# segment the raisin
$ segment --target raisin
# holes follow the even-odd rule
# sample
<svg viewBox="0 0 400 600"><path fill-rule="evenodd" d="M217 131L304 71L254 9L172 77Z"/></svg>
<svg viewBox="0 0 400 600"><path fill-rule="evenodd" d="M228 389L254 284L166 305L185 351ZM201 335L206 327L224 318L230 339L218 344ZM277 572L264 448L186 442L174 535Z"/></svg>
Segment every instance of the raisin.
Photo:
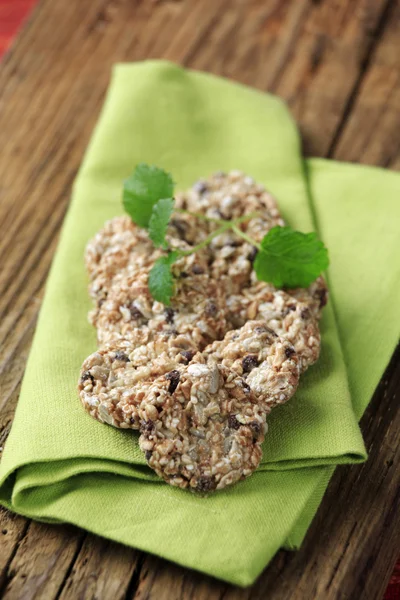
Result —
<svg viewBox="0 0 400 600"><path fill-rule="evenodd" d="M192 268L192 272L197 275L204 274L204 272L203 268L198 265L194 264Z"/></svg>
<svg viewBox="0 0 400 600"><path fill-rule="evenodd" d="M114 360L116 360L124 362L130 362L130 360L128 356L123 352L121 351L117 351L115 354Z"/></svg>
<svg viewBox="0 0 400 600"><path fill-rule="evenodd" d="M172 370L172 371L168 373L165 375L166 379L170 381L168 391L171 395L172 394L174 393L178 385L180 379L180 375L179 371L175 370Z"/></svg>
<svg viewBox="0 0 400 600"><path fill-rule="evenodd" d="M327 303L327 295L328 297L327 290L324 288L316 291L314 295L319 299L319 304L320 308L323 308Z"/></svg>
<svg viewBox="0 0 400 600"><path fill-rule="evenodd" d="M254 421L249 423L249 426L252 431L254 440L257 440L259 437L261 432L261 428L260 423L256 422L258 421Z"/></svg>
<svg viewBox="0 0 400 600"><path fill-rule="evenodd" d="M256 355L248 355L243 358L242 363L243 372L245 373L249 373L253 369L259 365L259 362Z"/></svg>
<svg viewBox="0 0 400 600"><path fill-rule="evenodd" d="M283 311L283 315L284 317L288 315L289 313L294 311L296 310L296 306L292 304L293 305L288 305L286 309Z"/></svg>
<svg viewBox="0 0 400 600"><path fill-rule="evenodd" d="M237 419L235 415L230 415L228 418L228 425L231 429L238 430L241 424L240 423Z"/></svg>
<svg viewBox="0 0 400 600"><path fill-rule="evenodd" d="M206 315L211 317L215 317L218 311L218 308L214 302L210 301L208 301L205 307L205 311Z"/></svg>
<svg viewBox="0 0 400 600"><path fill-rule="evenodd" d="M241 383L241 384L245 392L248 393L250 391L250 387L242 378Z"/></svg>
<svg viewBox="0 0 400 600"><path fill-rule="evenodd" d="M201 180L200 180L194 184L193 189L195 191L199 194L201 195L205 193L208 189L208 187L207 183Z"/></svg>
<svg viewBox="0 0 400 600"><path fill-rule="evenodd" d="M248 255L248 257L247 258L252 265L257 255L258 251L259 250L255 247L254 246Z"/></svg>
<svg viewBox="0 0 400 600"><path fill-rule="evenodd" d="M194 353L195 352L189 351L181 351L181 355L182 355L185 360L186 358L187 363L188 363L193 359Z"/></svg>
<svg viewBox="0 0 400 600"><path fill-rule="evenodd" d="M144 317L143 316L143 315L139 309L132 303L131 303L129 307L129 309L132 319L137 320Z"/></svg>
<svg viewBox="0 0 400 600"><path fill-rule="evenodd" d="M167 323L172 324L174 320L175 311L171 308L169 307L167 307L164 312L165 314Z"/></svg>
<svg viewBox="0 0 400 600"><path fill-rule="evenodd" d="M155 426L153 421L149 419L148 421L142 421L141 423L140 430L144 435L149 434L154 430Z"/></svg>
<svg viewBox="0 0 400 600"><path fill-rule="evenodd" d="M263 333L267 333L271 335L273 337L278 337L278 335L273 330L268 327L264 326L259 326L255 328L255 333L259 334L257 335L262 335Z"/></svg>
<svg viewBox="0 0 400 600"><path fill-rule="evenodd" d="M290 358L295 352L294 348L290 347L287 347L285 350L285 354L287 358Z"/></svg>
<svg viewBox="0 0 400 600"><path fill-rule="evenodd" d="M93 375L89 372L91 371L86 371L82 374L81 378L81 382L86 382L84 381L90 380L94 386L94 380L95 382Z"/></svg>
<svg viewBox="0 0 400 600"><path fill-rule="evenodd" d="M148 450L145 453L145 457L148 462L151 459L152 455L152 451Z"/></svg>
<svg viewBox="0 0 400 600"><path fill-rule="evenodd" d="M184 240L185 242L186 230L186 223L183 221L177 219L173 219L172 221L171 219L170 225L175 228L180 238Z"/></svg>
<svg viewBox="0 0 400 600"><path fill-rule="evenodd" d="M189 274L183 271L183 272L180 273L180 277L182 278L186 278L189 277Z"/></svg>
<svg viewBox="0 0 400 600"><path fill-rule="evenodd" d="M302 310L300 314L301 318L304 320L308 319L310 316L310 312L308 308L306 308Z"/></svg>
<svg viewBox="0 0 400 600"><path fill-rule="evenodd" d="M215 476L199 476L197 484L196 489L198 492L205 493L215 490L216 486Z"/></svg>

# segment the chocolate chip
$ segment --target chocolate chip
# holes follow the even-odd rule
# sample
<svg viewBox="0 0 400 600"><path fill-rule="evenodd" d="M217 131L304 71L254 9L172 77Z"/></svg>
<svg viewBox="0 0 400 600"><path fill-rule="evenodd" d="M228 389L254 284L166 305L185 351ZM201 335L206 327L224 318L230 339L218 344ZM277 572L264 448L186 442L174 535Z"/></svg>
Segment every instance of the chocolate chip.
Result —
<svg viewBox="0 0 400 600"><path fill-rule="evenodd" d="M253 435L254 440L256 440L259 438L261 431L261 426L259 422L255 421L249 423L249 427L251 428Z"/></svg>
<svg viewBox="0 0 400 600"><path fill-rule="evenodd" d="M229 428L236 430L238 430L241 425L239 421L237 419L235 415L230 415L228 418L228 424Z"/></svg>
<svg viewBox="0 0 400 600"><path fill-rule="evenodd" d="M248 355L243 358L242 363L243 372L245 373L249 373L253 369L258 366L259 362L256 355Z"/></svg>
<svg viewBox="0 0 400 600"><path fill-rule="evenodd" d="M121 351L117 351L115 354L114 360L116 360L124 362L130 362L130 360L128 356L123 352Z"/></svg>
<svg viewBox="0 0 400 600"><path fill-rule="evenodd" d="M189 277L189 274L185 272L181 272L180 275L181 278L185 278Z"/></svg>
<svg viewBox="0 0 400 600"><path fill-rule="evenodd" d="M290 358L295 352L294 348L290 347L286 347L285 350L285 354L287 358Z"/></svg>
<svg viewBox="0 0 400 600"><path fill-rule="evenodd" d="M302 310L300 314L301 318L305 320L309 318L310 316L310 310L307 308L306 308Z"/></svg>
<svg viewBox="0 0 400 600"><path fill-rule="evenodd" d="M251 264L252 263L253 263L257 255L258 251L259 250L255 247L254 246L248 255L248 257L247 257Z"/></svg>
<svg viewBox="0 0 400 600"><path fill-rule="evenodd" d="M197 483L196 490L199 492L206 493L215 490L216 486L215 476L200 476Z"/></svg>
<svg viewBox="0 0 400 600"><path fill-rule="evenodd" d="M192 268L192 272L197 275L202 274L204 274L204 272L203 268L198 265L194 264Z"/></svg>
<svg viewBox="0 0 400 600"><path fill-rule="evenodd" d="M174 320L174 316L175 312L172 308L168 307L167 306L164 311L166 318L167 323L172 324Z"/></svg>
<svg viewBox="0 0 400 600"><path fill-rule="evenodd" d="M241 241L233 240L231 241L227 244L227 246L232 247L238 247L242 245Z"/></svg>
<svg viewBox="0 0 400 600"><path fill-rule="evenodd" d="M188 363L192 360L194 356L194 352L190 351L181 351L181 354L187 362Z"/></svg>
<svg viewBox="0 0 400 600"><path fill-rule="evenodd" d="M137 320L144 317L143 316L143 315L139 309L132 303L131 303L129 307L129 309L132 319Z"/></svg>
<svg viewBox="0 0 400 600"><path fill-rule="evenodd" d="M152 451L148 450L145 453L145 457L148 462L152 456Z"/></svg>
<svg viewBox="0 0 400 600"><path fill-rule="evenodd" d="M218 311L218 308L214 302L210 301L209 300L206 304L205 309L206 316L215 317Z"/></svg>
<svg viewBox="0 0 400 600"><path fill-rule="evenodd" d="M92 382L93 386L95 381L93 375L89 372L91 371L86 371L82 374L81 378L81 382L85 382L85 381L89 380Z"/></svg>
<svg viewBox="0 0 400 600"><path fill-rule="evenodd" d="M170 381L168 391L171 395L172 394L174 393L178 385L180 379L180 375L179 371L175 370L172 370L172 371L168 373L165 375L166 379Z"/></svg>
<svg viewBox="0 0 400 600"><path fill-rule="evenodd" d="M203 194L208 190L208 186L206 182L201 180L200 180L194 184L193 189L193 190L202 195Z"/></svg>

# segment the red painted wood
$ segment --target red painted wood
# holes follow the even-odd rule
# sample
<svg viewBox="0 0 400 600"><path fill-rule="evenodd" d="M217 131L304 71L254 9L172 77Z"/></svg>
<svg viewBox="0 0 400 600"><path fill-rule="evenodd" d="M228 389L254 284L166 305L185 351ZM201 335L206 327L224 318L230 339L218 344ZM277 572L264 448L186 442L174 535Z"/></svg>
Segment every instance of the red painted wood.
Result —
<svg viewBox="0 0 400 600"><path fill-rule="evenodd" d="M14 37L33 8L36 4L38 0L0 0L0 57L3 55L11 43Z"/></svg>

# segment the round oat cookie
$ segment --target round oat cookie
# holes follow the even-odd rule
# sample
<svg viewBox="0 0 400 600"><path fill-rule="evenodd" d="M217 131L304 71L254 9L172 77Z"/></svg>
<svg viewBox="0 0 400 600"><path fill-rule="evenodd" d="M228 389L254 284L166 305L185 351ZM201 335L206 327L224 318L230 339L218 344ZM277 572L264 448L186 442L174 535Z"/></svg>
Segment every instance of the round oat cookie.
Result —
<svg viewBox="0 0 400 600"><path fill-rule="evenodd" d="M86 246L85 263L91 281L89 292L93 299L101 303L106 298L113 279L116 274L134 260L136 267L139 268L151 265L161 254L160 250L155 249L145 230L140 228L127 216L122 216L107 221L103 227Z"/></svg>
<svg viewBox="0 0 400 600"><path fill-rule="evenodd" d="M141 420L139 444L151 468L169 484L203 493L223 488L249 476L258 466L262 456L261 444L266 430L265 416L242 378L229 369L214 362L206 365L195 360L189 366L175 369L154 381L146 391L146 396L139 410Z"/></svg>
<svg viewBox="0 0 400 600"><path fill-rule="evenodd" d="M238 171L232 171L228 173L216 173L208 179L198 181L186 194L186 205L189 210L203 214L209 218L230 220L253 213L259 215L240 225L241 230L259 243L266 233L273 227L277 225L284 225L276 201L262 185L258 184L250 177ZM211 268L212 276L223 283L227 294L239 293L241 289L249 284L256 248L232 231L228 231L214 238L209 246L213 257ZM219 225L211 222L209 226L211 232Z"/></svg>
<svg viewBox="0 0 400 600"><path fill-rule="evenodd" d="M145 394L152 380L180 364L187 365L196 353L196 349L182 336L175 339L176 345L171 344L171 340L166 336L159 336L157 340L152 339L152 333L145 329L134 331L128 339L119 339L107 344L91 355L85 360L82 366L78 387L79 395L83 405L89 414L98 421L112 425L119 428L139 429L139 422L137 409Z"/></svg>
<svg viewBox="0 0 400 600"><path fill-rule="evenodd" d="M300 302L297 298L262 282L258 282L252 286L243 290L241 295L232 296L227 299L227 318L235 328L244 325L248 319L263 320L265 324L281 337L289 341L297 352L301 372L305 371L308 367L316 362L319 356L321 343L318 321L309 307L309 303ZM306 297L305 289L302 297Z"/></svg>
<svg viewBox="0 0 400 600"><path fill-rule="evenodd" d="M125 337L137 328L146 327L155 333L162 333L172 336L184 335L189 336L195 346L200 350L213 340L222 338L229 327L225 318L225 298L224 291L218 283L209 276L207 263L201 253L196 253L178 261L173 270L176 280L175 294L171 301L171 306L167 307L152 298L148 286L149 269L131 270L129 267L115 277L114 282L109 291L107 299L97 311L92 311L91 316L92 323L97 327L99 342L105 342L117 337Z"/></svg>
<svg viewBox="0 0 400 600"><path fill-rule="evenodd" d="M264 320L249 321L239 329L228 332L223 340L215 342L206 348L202 355L211 360L216 361L241 377L255 397L261 409L265 412L269 412L273 407L286 402L293 396L297 388L299 380L299 359L293 346L288 340L280 337L270 328L266 326Z"/></svg>

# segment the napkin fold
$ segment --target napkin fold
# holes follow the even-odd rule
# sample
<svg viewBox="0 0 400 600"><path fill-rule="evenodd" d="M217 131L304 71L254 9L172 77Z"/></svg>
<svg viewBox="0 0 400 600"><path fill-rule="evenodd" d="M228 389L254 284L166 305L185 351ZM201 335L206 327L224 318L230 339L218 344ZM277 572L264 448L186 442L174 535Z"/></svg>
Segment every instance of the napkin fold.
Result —
<svg viewBox="0 0 400 600"><path fill-rule="evenodd" d="M279 99L204 73L190 72L163 60L115 66L104 107L73 189L73 195L49 278L16 414L0 467L0 502L11 510L35 519L54 522L69 522L116 541L145 550L242 586L251 584L280 547L299 547L336 464L364 461L367 453L357 424L397 343L400 322L394 299L399 297L400 279L398 253L400 175L382 170L315 159L303 162L297 129L284 104ZM137 162L154 163L172 172L178 188L184 188L200 177L218 170L241 169L263 183L276 196L285 218L292 227L306 231L316 228L330 251L331 265L328 275L331 296L321 323L323 340L321 358L302 378L299 390L289 403L272 411L261 467L249 480L205 498L165 485L147 468L134 431L120 431L94 421L83 411L75 387L83 359L96 348L95 333L86 320L90 304L83 261L84 245L106 220L121 213L121 185Z"/></svg>

